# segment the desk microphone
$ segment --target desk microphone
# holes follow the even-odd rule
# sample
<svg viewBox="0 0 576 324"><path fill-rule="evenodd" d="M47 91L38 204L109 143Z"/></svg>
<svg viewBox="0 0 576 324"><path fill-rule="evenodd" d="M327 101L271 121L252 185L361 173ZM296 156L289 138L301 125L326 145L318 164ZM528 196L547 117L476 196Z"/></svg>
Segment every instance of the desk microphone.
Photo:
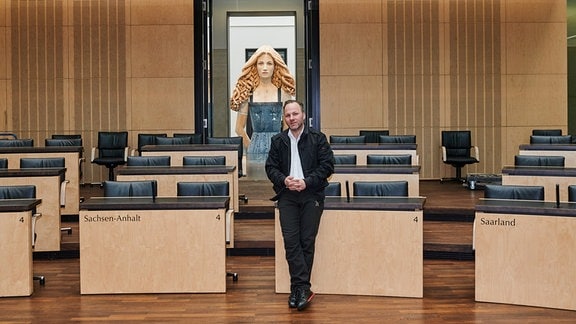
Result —
<svg viewBox="0 0 576 324"><path fill-rule="evenodd" d="M559 188L559 184L556 184L556 208L559 208L560 206L560 197Z"/></svg>
<svg viewBox="0 0 576 324"><path fill-rule="evenodd" d="M347 202L350 202L350 197L349 186L349 182L347 179L345 183L346 189L345 187L346 191L346 194Z"/></svg>

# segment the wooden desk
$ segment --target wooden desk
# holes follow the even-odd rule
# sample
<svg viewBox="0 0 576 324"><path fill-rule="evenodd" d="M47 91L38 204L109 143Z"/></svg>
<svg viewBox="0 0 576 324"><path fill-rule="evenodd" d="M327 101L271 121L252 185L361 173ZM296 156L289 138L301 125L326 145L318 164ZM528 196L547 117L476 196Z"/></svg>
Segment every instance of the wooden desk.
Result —
<svg viewBox="0 0 576 324"><path fill-rule="evenodd" d="M229 201L229 197L201 197L147 198L138 197L134 198L91 198L80 205L80 284L81 294L137 293L175 293L226 292L225 231L224 220Z"/></svg>
<svg viewBox="0 0 576 324"><path fill-rule="evenodd" d="M386 165L388 166L378 165L335 165L335 170L328 182L341 182L341 194L344 198L346 195L346 181L349 182L350 195L353 195L353 183L356 181L408 181L409 197L419 197L419 174L420 166Z"/></svg>
<svg viewBox="0 0 576 324"><path fill-rule="evenodd" d="M215 166L174 166L166 167L156 166L152 167L126 166L119 167L116 171L116 180L121 181L146 180L156 180L158 184L158 196L177 196L177 182L192 182L223 181L228 181L231 200L231 207L235 212L239 212L239 203L237 198L239 190L238 187L238 175L235 166Z"/></svg>
<svg viewBox="0 0 576 324"><path fill-rule="evenodd" d="M31 221L33 210L40 204L41 200L35 199L2 199L0 202L0 236L2 239L2 247L0 250L0 275L0 297L17 296L29 296L33 293L32 250L32 244Z"/></svg>
<svg viewBox="0 0 576 324"><path fill-rule="evenodd" d="M556 184L559 184L560 201L568 201L568 185L576 184L576 168L548 167L527 167L505 167L502 171L502 185L521 185L544 186L545 192L545 201L556 202Z"/></svg>
<svg viewBox="0 0 576 324"><path fill-rule="evenodd" d="M37 220L36 227L37 238L35 245L35 251L60 251L61 233L60 196L60 185L66 171L66 168L40 168L36 169L0 169L0 182L4 185L36 185L36 197L42 200L42 204L38 206L37 211L43 215Z"/></svg>
<svg viewBox="0 0 576 324"><path fill-rule="evenodd" d="M367 156L372 154L383 155L387 154L392 155L406 155L408 154L412 156L412 165L419 165L419 161L417 153L417 144L411 144L407 143L403 144L394 144L390 143L380 144L369 143L365 144L331 144L334 154L355 154L357 157L357 165L367 165Z"/></svg>
<svg viewBox="0 0 576 324"><path fill-rule="evenodd" d="M80 160L83 154L83 147L79 146L51 146L47 147L4 147L0 148L0 158L8 158L8 168L17 170L20 166L20 158L52 158L61 157L65 159L66 174L64 178L70 182L66 186L66 197L65 204L62 208L61 215L78 215L80 196Z"/></svg>
<svg viewBox="0 0 576 324"><path fill-rule="evenodd" d="M491 200L481 200L476 207L475 230L475 276L476 280L475 299L479 301L545 307L576 310L576 204L562 203L556 208L556 203L531 201Z"/></svg>
<svg viewBox="0 0 576 324"><path fill-rule="evenodd" d="M392 296L411 297L423 297L423 210L424 198L390 198L386 197L372 198L351 198L350 202L338 197L327 197L316 243L316 249L312 277L312 290L317 293L334 294ZM279 220L278 210L276 208L275 245L276 293L290 293L290 280Z"/></svg>
<svg viewBox="0 0 576 324"><path fill-rule="evenodd" d="M576 167L576 144L524 144L519 146L519 155L551 156L565 156L565 167Z"/></svg>

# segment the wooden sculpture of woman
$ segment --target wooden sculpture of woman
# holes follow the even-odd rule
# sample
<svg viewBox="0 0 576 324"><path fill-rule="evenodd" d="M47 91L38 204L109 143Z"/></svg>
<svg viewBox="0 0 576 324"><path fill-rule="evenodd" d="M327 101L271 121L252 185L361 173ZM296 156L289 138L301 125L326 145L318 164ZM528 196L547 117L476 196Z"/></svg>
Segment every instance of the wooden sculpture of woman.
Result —
<svg viewBox="0 0 576 324"><path fill-rule="evenodd" d="M253 160L265 160L269 150L271 137L281 131L283 127L282 116L282 107L284 102L289 99L293 99L295 94L295 81L279 53L270 46L263 44L248 60L244 66L233 91L230 103L231 109L238 112L235 129L237 134L243 138L244 145L247 149L247 157ZM251 137L247 134L246 127L249 113L253 131Z"/></svg>

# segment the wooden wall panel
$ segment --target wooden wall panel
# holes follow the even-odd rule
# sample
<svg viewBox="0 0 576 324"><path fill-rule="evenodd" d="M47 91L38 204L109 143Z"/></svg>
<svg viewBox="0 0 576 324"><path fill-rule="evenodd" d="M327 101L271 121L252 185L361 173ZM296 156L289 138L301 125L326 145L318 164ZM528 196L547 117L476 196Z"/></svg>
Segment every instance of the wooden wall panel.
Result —
<svg viewBox="0 0 576 324"><path fill-rule="evenodd" d="M328 133L356 134L359 129L388 129L394 134L416 134L423 178L439 178L453 174L453 167L442 165L440 151L442 130L470 129L473 135L473 144L480 147L481 163L466 167L465 172L497 173L518 151L518 145L527 141L529 129L544 126L566 128L566 86L565 1L480 0L474 1L444 0L412 1L372 0L358 4L320 0L321 65L321 109L324 130ZM377 69L366 71L367 66L377 66L382 62L382 101L367 102L380 83L359 92L350 91L342 95L342 81L351 75L377 77ZM372 119L356 129L338 111L347 109L351 102L362 101L364 106L357 106L357 115L373 115L372 108L380 104L384 116L377 125L378 119ZM382 42L382 53L359 42L350 31L381 23L382 34L366 29L361 38L373 43ZM365 59L358 68L353 66L353 54L338 51L339 44L346 39L362 52ZM536 107L549 106L552 111L544 118L537 118ZM382 21L378 22L376 14L369 15L362 8L381 8ZM511 144L507 140L519 141Z"/></svg>

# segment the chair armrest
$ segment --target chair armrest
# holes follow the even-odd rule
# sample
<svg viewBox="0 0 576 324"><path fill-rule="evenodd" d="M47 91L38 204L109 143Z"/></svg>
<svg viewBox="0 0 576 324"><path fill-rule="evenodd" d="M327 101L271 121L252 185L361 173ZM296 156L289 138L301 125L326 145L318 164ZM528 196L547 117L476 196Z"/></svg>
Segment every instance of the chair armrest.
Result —
<svg viewBox="0 0 576 324"><path fill-rule="evenodd" d="M124 162L127 162L127 158L129 155L130 151L130 147L125 147L124 150Z"/></svg>
<svg viewBox="0 0 576 324"><path fill-rule="evenodd" d="M474 152L473 155L478 161L480 161L479 150L478 146L472 146L473 152Z"/></svg>
<svg viewBox="0 0 576 324"><path fill-rule="evenodd" d="M442 152L442 161L445 162L446 162L447 158L446 146L445 148L445 146L441 146Z"/></svg>
<svg viewBox="0 0 576 324"><path fill-rule="evenodd" d="M65 180L61 183L60 190L60 206L63 207L65 206L66 200L66 190L67 184L71 181L67 180Z"/></svg>
<svg viewBox="0 0 576 324"><path fill-rule="evenodd" d="M34 248L35 244L35 240L36 236L35 229L36 220L42 216L42 214L40 213L34 213L32 216L31 222L32 232L31 230L32 240L32 248Z"/></svg>
<svg viewBox="0 0 576 324"><path fill-rule="evenodd" d="M97 148L96 147L92 147L91 150L91 158L90 160L92 164L96 156L96 152Z"/></svg>
<svg viewBox="0 0 576 324"><path fill-rule="evenodd" d="M137 156L136 151L136 149L132 149L130 153L130 156Z"/></svg>

